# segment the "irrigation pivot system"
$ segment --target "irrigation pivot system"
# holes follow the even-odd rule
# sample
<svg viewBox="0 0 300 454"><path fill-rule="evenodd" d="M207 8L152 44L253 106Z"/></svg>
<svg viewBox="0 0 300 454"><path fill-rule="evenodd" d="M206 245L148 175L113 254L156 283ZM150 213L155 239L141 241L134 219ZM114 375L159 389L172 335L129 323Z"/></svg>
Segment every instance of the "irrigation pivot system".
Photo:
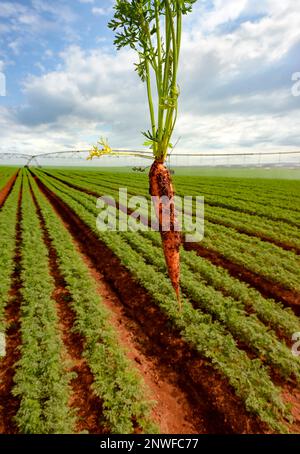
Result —
<svg viewBox="0 0 300 454"><path fill-rule="evenodd" d="M294 167L300 167L300 150L281 152L271 151L265 152L223 153L196 153L179 151L175 153L174 149L168 156L167 160L169 167L174 166L187 166L191 165L196 166L227 166L231 167L236 165L242 167L253 166L262 167L270 164L277 167L284 167L290 165ZM9 162L15 159L18 163L22 162L26 166L33 166L42 167L42 159L59 160L77 160L85 162L90 150L65 150L53 152L28 154L16 152L0 152L0 161L4 162ZM136 157L142 161L151 159L151 151L139 150L113 150L114 153L118 153L118 158L132 159L132 166L140 166L136 162ZM109 158L110 162L117 156L106 156L103 160Z"/></svg>

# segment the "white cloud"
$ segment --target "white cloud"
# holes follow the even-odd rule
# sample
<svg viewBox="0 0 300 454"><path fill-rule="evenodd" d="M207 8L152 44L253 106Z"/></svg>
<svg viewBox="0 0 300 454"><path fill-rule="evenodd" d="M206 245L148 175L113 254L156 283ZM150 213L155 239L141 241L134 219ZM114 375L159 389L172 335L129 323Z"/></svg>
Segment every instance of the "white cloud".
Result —
<svg viewBox="0 0 300 454"><path fill-rule="evenodd" d="M179 120L175 136L182 136L177 150L209 151L213 150L240 151L248 148L259 149L287 149L300 146L300 139L297 131L300 118L299 98L291 97L291 74L300 70L296 60L300 47L299 31L300 11L295 1L287 0L283 3L276 0L263 0L259 3L247 0L214 0L215 10L204 11L200 1L193 14L186 20L183 40L180 79L181 92ZM40 76L26 78L23 85L26 104L15 110L2 109L0 113L0 124L1 128L0 147L4 149L33 149L42 151L60 149L71 145L85 148L101 135L107 136L114 147L139 147L143 140L140 131L149 128L145 88L138 79L133 69L134 54L127 49L114 55L103 49L85 51L76 46L71 46L61 54L61 63L55 71L45 73ZM1 14L12 14L7 5Z"/></svg>
<svg viewBox="0 0 300 454"><path fill-rule="evenodd" d="M99 7L93 7L92 9L92 13L95 15L106 15L107 13L107 9Z"/></svg>
<svg viewBox="0 0 300 454"><path fill-rule="evenodd" d="M104 16L108 15L112 13L113 9L114 0L109 0L109 5L104 7L94 6L92 9L92 14L98 16Z"/></svg>
<svg viewBox="0 0 300 454"><path fill-rule="evenodd" d="M13 41L8 44L8 47L12 50L15 55L17 55L19 54L22 43L21 40L17 39Z"/></svg>
<svg viewBox="0 0 300 454"><path fill-rule="evenodd" d="M0 3L0 17L5 18L9 18L14 17L27 11L27 7L17 2L8 2L4 1Z"/></svg>
<svg viewBox="0 0 300 454"><path fill-rule="evenodd" d="M46 49L45 53L44 54L44 58L52 58L54 56L54 52L50 49Z"/></svg>
<svg viewBox="0 0 300 454"><path fill-rule="evenodd" d="M20 2L7 2L5 1L0 3L0 20L3 20L0 24L0 35L12 33L24 42L37 37L41 40L41 35L46 35L47 32L52 32L56 31L67 37L75 34L72 30L72 26L77 17L71 8L58 0L54 0L50 2L43 0L32 0L31 3L23 4Z"/></svg>

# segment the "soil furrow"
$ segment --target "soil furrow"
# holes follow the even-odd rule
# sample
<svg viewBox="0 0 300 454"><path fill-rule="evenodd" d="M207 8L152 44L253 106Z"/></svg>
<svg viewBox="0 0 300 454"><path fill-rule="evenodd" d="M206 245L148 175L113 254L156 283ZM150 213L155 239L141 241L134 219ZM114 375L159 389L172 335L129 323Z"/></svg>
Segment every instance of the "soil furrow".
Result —
<svg viewBox="0 0 300 454"><path fill-rule="evenodd" d="M184 434L208 433L208 428L205 421L201 415L195 413L190 407L188 399L185 393L177 384L178 378L172 369L166 365L158 363L157 358L151 356L152 352L151 340L143 333L140 326L128 317L118 296L102 275L94 266L89 257L83 254L78 242L74 239L74 243L78 251L89 270L90 274L97 283L97 288L103 304L112 312L113 316L110 321L116 332L119 340L121 344L125 349L127 356L131 361L134 367L138 369L151 392L151 399L157 402L152 413L152 419L157 424L160 429L160 433L169 434L185 433Z"/></svg>
<svg viewBox="0 0 300 454"><path fill-rule="evenodd" d="M50 273L54 280L55 284L55 289L52 296L56 303L57 311L60 323L59 328L65 348L65 359L70 365L69 371L75 374L74 378L71 382L72 394L70 403L70 407L73 408L77 415L77 419L76 432L88 431L93 434L103 434L105 431L100 422L102 411L102 403L98 396L93 392L92 385L94 380L93 375L86 361L83 356L84 346L84 339L77 333L73 331L76 320L76 316L70 305L72 298L67 288L67 285L59 270L59 263L57 254L47 230L44 219L32 189L30 187L32 197L35 204L43 235L43 238L49 252L49 265Z"/></svg>
<svg viewBox="0 0 300 454"><path fill-rule="evenodd" d="M54 194L37 178L38 186L47 197L78 243L83 254L88 256L97 272L104 276L104 280L116 294L120 305L118 310L128 318L132 324L130 328L135 334L135 343L138 343L138 350L157 364L157 374L164 376L166 368L173 377L173 384L179 387L186 395L189 402L190 410L194 415L194 421L202 421L208 433L260 433L267 430L265 426L255 418L247 413L242 403L236 396L226 380L205 360L193 349L184 342L177 331L171 327L167 318L153 302L143 287L138 284L116 256L62 200Z"/></svg>
<svg viewBox="0 0 300 454"><path fill-rule="evenodd" d="M6 200L10 194L14 186L14 185L19 173L19 169L10 179L6 184L0 191L0 208L3 206Z"/></svg>
<svg viewBox="0 0 300 454"><path fill-rule="evenodd" d="M20 357L20 353L19 348L21 344L21 330L20 311L22 298L21 291L22 286L21 275L21 256L22 234L21 230L22 214L21 208L22 198L22 183L21 186L18 202L17 220L16 229L16 242L15 255L14 259L15 263L14 271L12 277L11 289L8 304L6 308L6 322L7 326L6 335L6 356L0 362L0 433L5 434L15 434L19 432L16 424L13 419L19 409L20 401L18 397L13 396L12 392L14 385L14 379L16 364Z"/></svg>

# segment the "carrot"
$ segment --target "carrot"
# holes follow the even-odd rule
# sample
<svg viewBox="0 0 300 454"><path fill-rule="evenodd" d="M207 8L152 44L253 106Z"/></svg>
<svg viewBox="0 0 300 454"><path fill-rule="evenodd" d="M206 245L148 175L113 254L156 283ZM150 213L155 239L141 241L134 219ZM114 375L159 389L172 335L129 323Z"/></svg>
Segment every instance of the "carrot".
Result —
<svg viewBox="0 0 300 454"><path fill-rule="evenodd" d="M170 280L176 293L180 308L181 308L180 291L180 254L181 236L179 231L176 231L176 217L174 201L174 190L169 170L165 166L162 161L155 160L151 167L149 174L149 184L150 194L153 198L153 202L159 225L159 229L162 240L164 254ZM165 232L163 228L164 221L169 221L169 227ZM167 213L168 219L164 219L164 213Z"/></svg>
<svg viewBox="0 0 300 454"><path fill-rule="evenodd" d="M170 279L175 290L180 308L180 264L179 253L181 241L181 237L176 228L176 216L174 202L174 191L169 171L164 165L170 147L172 148L171 140L178 114L178 100L180 92L177 81L182 34L182 23L183 17L192 11L192 7L196 0L145 0L141 1L131 0L118 0L114 7L115 13L113 18L108 25L115 33L114 43L118 50L128 46L138 54L138 61L135 65L135 69L142 82L146 83L149 110L151 123L151 129L142 133L147 139L144 144L152 150L150 159L154 159L149 175L150 195L159 198L167 196L165 200L153 200L158 220L165 258ZM112 150L102 138L99 143L103 148L96 146L91 150L90 158L107 154L112 155L118 155L120 151ZM164 213L168 213L169 229L165 229ZM153 89L156 89L156 97L153 97ZM135 156L139 156L139 152L131 152Z"/></svg>

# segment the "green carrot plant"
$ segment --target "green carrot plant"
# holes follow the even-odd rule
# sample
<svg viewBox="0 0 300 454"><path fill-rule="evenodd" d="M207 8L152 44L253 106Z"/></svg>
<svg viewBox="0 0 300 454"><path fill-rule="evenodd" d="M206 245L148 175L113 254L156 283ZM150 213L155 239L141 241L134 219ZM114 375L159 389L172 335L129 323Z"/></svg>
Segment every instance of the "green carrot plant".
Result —
<svg viewBox="0 0 300 454"><path fill-rule="evenodd" d="M72 237L56 214L47 200L40 192L35 181L30 177L30 182L53 246L57 252L59 269L67 285L72 299L70 303L76 317L74 329L84 338L84 348L83 355L93 375L94 381L92 386L95 393L102 401L103 409L103 424L108 428L110 433L119 434L134 433L134 421L144 433L156 433L158 429L152 421L151 411L154 403L149 398L150 394L140 374L127 357L125 349L120 345L119 340L111 324L112 313L104 306L97 290L96 285L74 244Z"/></svg>
<svg viewBox="0 0 300 454"><path fill-rule="evenodd" d="M250 360L246 352L238 348L232 334L226 330L219 321L213 320L211 315L204 313L199 306L196 310L190 303L189 299L185 296L183 308L180 314L174 307L174 298L171 292L172 287L166 278L165 274L149 263L153 250L148 248L147 263L141 253L134 250L128 242L132 233L126 233L122 236L113 232L99 232L95 225L95 215L97 211L93 197L67 187L63 188L62 184L47 177L38 171L37 173L42 182L77 214L120 259L123 264L149 293L154 301L168 317L173 325L180 330L183 339L192 345L203 356L212 363L213 367L226 377L238 396L243 400L247 410L256 415L278 433L287 431L282 419L289 419L289 410L282 400L280 394L280 390L271 380L268 369L262 365L261 359ZM186 272L184 268L184 281L186 281Z"/></svg>
<svg viewBox="0 0 300 454"><path fill-rule="evenodd" d="M16 227L17 223L18 201L21 185L21 177L18 178L12 191L5 203L0 213L0 249L1 253L0 260L0 274L1 278L0 293L0 331L3 332L7 328L5 318L5 310L9 300L9 293L12 283L12 276L15 264L14 260L16 244Z"/></svg>
<svg viewBox="0 0 300 454"><path fill-rule="evenodd" d="M21 256L21 276L22 284L21 293L22 297L21 308L21 337L20 358L17 363L14 378L15 385L12 392L21 400L15 419L20 433L31 434L60 434L73 433L75 421L73 412L69 407L71 391L70 385L73 375L69 372L65 358L65 352L58 328L58 318L56 310L55 301L52 296L55 288L53 279L49 272L49 260L47 247L44 242L40 224L34 204L30 194L27 176L23 179L22 202L21 208L22 216L21 225L22 233Z"/></svg>
<svg viewBox="0 0 300 454"><path fill-rule="evenodd" d="M287 251L272 244L251 236L239 233L233 228L216 224L207 220L205 221L205 236L202 241L202 246L209 250L216 251L233 262L248 269L253 272L258 274L273 282L296 292L299 287L299 277L300 275L297 255L291 251ZM100 196L107 193L112 194L117 196L119 187L117 183L113 193L113 183L104 186L104 190L101 192L102 183L100 182L95 186L85 181L84 184L80 183L79 187L85 188ZM128 194L135 195L137 190L141 196L148 196L146 186L144 185L133 190L129 189ZM74 183L74 178L63 178L67 181Z"/></svg>
<svg viewBox="0 0 300 454"><path fill-rule="evenodd" d="M138 61L135 65L138 76L146 84L151 126L150 130L143 133L146 139L145 146L149 146L153 153L154 160L149 173L149 187L157 217L162 240L164 253L170 279L180 305L180 256L179 252L181 241L180 233L176 230L176 221L174 199L174 191L169 171L164 165L170 146L172 149L171 140L178 114L178 100L180 91L178 84L178 73L182 34L182 24L183 16L191 12L195 0L117 0L114 8L115 10L114 18L110 21L109 26L115 33L115 45L118 50L128 46L138 54ZM113 152L106 141L102 140L98 143L103 147L94 146L89 158L111 154L119 154ZM164 229L165 221L170 221L168 231ZM164 213L170 213L169 219L165 219ZM163 201L161 196L165 196Z"/></svg>
<svg viewBox="0 0 300 454"><path fill-rule="evenodd" d="M171 143L171 139L176 122L178 110L178 100L180 92L177 80L182 36L182 22L183 16L191 12L192 7L196 0L117 0L114 8L115 12L114 17L108 25L116 34L114 44L118 50L128 46L138 54L139 62L135 64L137 74L146 85L151 125L151 129L143 133L147 140L144 144L153 150L153 155L156 160L165 161ZM103 148L94 147L94 156L100 156L112 152L106 140L102 139L99 143Z"/></svg>
<svg viewBox="0 0 300 454"><path fill-rule="evenodd" d="M181 250L181 262L187 264L191 271L205 279L207 283L223 293L226 296L230 296L237 300L242 302L247 309L254 310L257 315L267 326L271 326L274 330L279 332L289 341L293 333L300 331L300 324L298 319L291 309L285 308L277 301L265 298L256 290L244 282L233 277L224 269L220 267L216 267L207 260L199 256L193 251L188 251ZM110 195L117 196L119 184L115 175L111 174L107 174L107 179L104 183L100 182L96 176L94 182L93 172L89 173L88 179L83 177L81 179L76 177L83 174L80 172L63 172L51 170L50 175L54 175L58 177L63 181L73 183L75 175L78 187L86 190L95 192L98 196L106 194L108 188ZM158 246L160 241L158 236L153 232L147 232L147 237L153 242L154 246ZM135 190L144 191L146 187L144 179L141 186L134 186ZM82 195L86 201L88 196L92 201L94 196ZM133 189L129 189L128 194L136 194ZM95 203L93 200L92 205L96 213ZM131 182L129 187L132 188Z"/></svg>

